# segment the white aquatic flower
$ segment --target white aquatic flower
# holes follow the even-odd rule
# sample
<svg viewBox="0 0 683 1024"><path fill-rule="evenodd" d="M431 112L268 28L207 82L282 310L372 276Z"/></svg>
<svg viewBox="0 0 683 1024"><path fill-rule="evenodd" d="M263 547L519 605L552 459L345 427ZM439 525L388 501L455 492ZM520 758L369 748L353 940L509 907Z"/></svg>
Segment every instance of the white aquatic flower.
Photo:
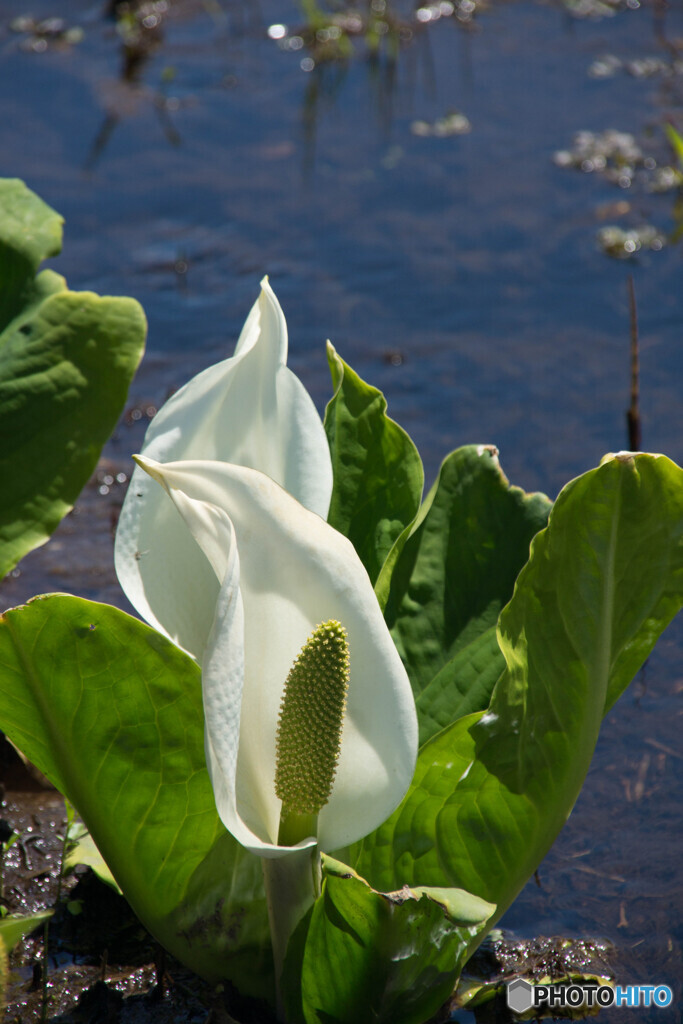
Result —
<svg viewBox="0 0 683 1024"><path fill-rule="evenodd" d="M252 308L237 343L234 356L203 371L182 388L160 409L149 426L142 451L145 456L163 462L202 458L244 466L264 472L308 508L326 519L332 490L332 470L328 444L321 420L307 391L286 364L288 343L286 321L276 297L265 278L259 299ZM195 542L160 489L139 467L135 469L122 510L116 535L115 562L119 580L129 600L143 618L200 661L207 642L218 592L218 583L206 560L197 562Z"/></svg>
<svg viewBox="0 0 683 1024"><path fill-rule="evenodd" d="M268 859L317 844L329 852L356 840L380 825L399 803L411 782L417 751L417 718L410 684L381 613L370 580L351 543L325 522L332 489L331 459L323 425L304 386L286 366L287 334L283 313L266 280L259 299L247 319L233 357L199 374L169 400L152 421L122 510L116 540L116 569L124 591L141 616L194 656L202 667L207 762L221 820L242 845ZM315 628L334 621L340 622L348 637L348 687L336 767L327 801L312 818L312 830L283 838L279 831L282 803L276 792L276 752L279 715L287 676Z"/></svg>
<svg viewBox="0 0 683 1024"><path fill-rule="evenodd" d="M265 475L252 469L216 462L185 461L161 465L141 456L138 464L168 492L162 496L195 543L197 563L209 564L220 590L209 615L211 623L206 645L201 655L207 761L220 817L228 830L249 850L266 858L276 857L317 844L324 850L335 850L369 833L386 819L402 799L412 780L417 750L417 719L410 683L379 608L369 577L350 542ZM287 676L306 641L320 623L338 620L347 631L350 671L339 758L329 800L318 812L316 834L286 847L278 839L282 804L275 791L276 741L280 708ZM194 588L186 588L177 595L178 604L193 601ZM141 571L144 578L147 564L141 559Z"/></svg>

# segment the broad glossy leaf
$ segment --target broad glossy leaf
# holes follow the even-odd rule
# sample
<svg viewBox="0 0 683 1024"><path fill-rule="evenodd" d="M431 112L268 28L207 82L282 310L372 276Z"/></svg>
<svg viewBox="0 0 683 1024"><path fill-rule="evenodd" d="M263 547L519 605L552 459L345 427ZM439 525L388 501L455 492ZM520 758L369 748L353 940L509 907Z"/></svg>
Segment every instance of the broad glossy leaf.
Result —
<svg viewBox="0 0 683 1024"><path fill-rule="evenodd" d="M496 688L488 711L467 716L440 733L421 749L413 784L401 807L386 823L351 852L356 869L376 887L388 890L415 884L458 886L498 905L498 915L505 910L545 855L572 809L589 766L603 713L623 691L651 650L657 638L683 604L683 471L664 456L620 454L567 485L557 500L547 528L533 540L530 560L518 579L513 598L500 615L499 641L507 667Z"/></svg>
<svg viewBox="0 0 683 1024"><path fill-rule="evenodd" d="M422 463L414 444L405 431L386 415L386 400L380 391L365 383L337 354L328 341L328 356L335 392L326 409L325 423L333 464L334 482L328 522L351 540L373 583L396 541L413 521L419 508L424 481Z"/></svg>
<svg viewBox="0 0 683 1024"><path fill-rule="evenodd" d="M45 541L70 509L96 464L101 448L115 426L143 349L147 326L139 303L127 298L102 298L88 292L68 292L64 279L49 269L34 277L41 260L60 251L62 219L19 181L0 179L0 477L4 482L0 499L0 578L28 552Z"/></svg>
<svg viewBox="0 0 683 1024"><path fill-rule="evenodd" d="M528 558L531 538L546 524L551 502L542 494L530 494L510 485L500 468L495 447L471 445L457 449L447 457L392 571L385 617L411 679L419 714L421 743L465 713L486 708L494 686L505 665L496 640L496 625L501 608L511 597L516 577Z"/></svg>
<svg viewBox="0 0 683 1024"><path fill-rule="evenodd" d="M77 809L121 889L144 924L173 953L205 978L234 980L243 992L264 996L272 989L272 968L260 861L241 848L219 821L204 758L204 728L199 667L190 658L149 627L111 607L66 596L48 596L5 613L0 620L0 726L29 759L36 764Z"/></svg>
<svg viewBox="0 0 683 1024"><path fill-rule="evenodd" d="M43 260L58 254L61 249L63 219L18 179L0 179L0 332L22 308L34 291L34 278L37 268Z"/></svg>
<svg viewBox="0 0 683 1024"><path fill-rule="evenodd" d="M324 891L313 907L309 920L295 937L294 955L301 963L301 991L297 987L298 972L290 959L285 969L290 1019L302 1019L308 1024L352 1024L371 1020L383 1024L420 1024L435 1012L451 994L473 935L480 931L495 912L494 906L457 889L406 888L396 892L380 893L344 864L323 856Z"/></svg>

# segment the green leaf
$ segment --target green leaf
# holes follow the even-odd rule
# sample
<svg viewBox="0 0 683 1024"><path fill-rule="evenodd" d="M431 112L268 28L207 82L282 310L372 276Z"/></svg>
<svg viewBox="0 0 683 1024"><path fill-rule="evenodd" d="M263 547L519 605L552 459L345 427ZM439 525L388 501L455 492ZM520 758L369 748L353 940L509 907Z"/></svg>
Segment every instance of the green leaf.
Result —
<svg viewBox="0 0 683 1024"><path fill-rule="evenodd" d="M21 916L7 916L0 919L0 1005L4 1006L5 992L9 977L8 960L7 955L23 937L29 935L52 917L54 910L49 910Z"/></svg>
<svg viewBox="0 0 683 1024"><path fill-rule="evenodd" d="M266 996L273 988L269 934L260 860L238 845L219 820L204 757L204 728L200 672L195 662L155 631L114 608L66 596L48 596L7 612L0 619L0 727L77 809L122 891L143 923L173 954L209 980L231 979L247 994Z"/></svg>
<svg viewBox="0 0 683 1024"><path fill-rule="evenodd" d="M676 130L672 124L666 123L663 127L675 155L679 166L679 171L683 171L683 138Z"/></svg>
<svg viewBox="0 0 683 1024"><path fill-rule="evenodd" d="M12 318L18 313L33 291L35 273L43 260L58 254L61 249L63 219L37 196L19 179L0 179L0 331L4 329Z"/></svg>
<svg viewBox="0 0 683 1024"><path fill-rule="evenodd" d="M457 449L446 458L393 569L385 616L411 680L419 714L421 744L462 715L487 707L494 686L505 666L496 638L496 625L501 608L511 597L517 575L528 559L531 538L546 524L551 502L542 494L530 494L510 485L498 465L497 450L493 446L471 445Z"/></svg>
<svg viewBox="0 0 683 1024"><path fill-rule="evenodd" d="M23 937L29 935L52 917L55 912L51 909L46 911L37 912L21 916L10 916L3 918L0 922L0 941L8 954Z"/></svg>
<svg viewBox="0 0 683 1024"><path fill-rule="evenodd" d="M391 549L414 519L419 508L424 480L422 464L416 448L406 432L386 415L386 400L380 391L365 383L337 354L328 341L328 356L335 393L326 409L325 426L332 458L334 481L328 522L351 540L374 584Z"/></svg>
<svg viewBox="0 0 683 1024"><path fill-rule="evenodd" d="M606 457L601 466L568 484L557 499L547 528L534 539L529 562L520 575L512 599L500 616L499 641L507 667L496 688L488 711L464 717L439 734L421 749L413 784L402 805L382 827L357 845L353 855L356 870L383 889L417 884L457 886L497 905L499 915L507 908L547 852L572 809L588 769L604 713L627 685L683 602L683 471L663 456L624 454Z"/></svg>
<svg viewBox="0 0 683 1024"><path fill-rule="evenodd" d="M81 865L89 867L97 875L99 879L120 894L121 890L85 825L82 821L76 820L69 823L67 829L67 853L64 859L64 869L65 873L72 871L75 867Z"/></svg>
<svg viewBox="0 0 683 1024"><path fill-rule="evenodd" d="M295 953L301 960L301 989L296 988L299 974L290 961L286 966L286 993L291 1019L303 1018L307 1024L351 1024L371 1020L381 1024L421 1024L449 998L473 934L482 929L495 911L495 907L465 892L453 889L405 888L398 892L382 893L373 890L366 881L345 865L323 856L323 890L308 919L305 935L295 935Z"/></svg>
<svg viewBox="0 0 683 1024"><path fill-rule="evenodd" d="M0 496L0 577L6 574L27 552L44 543L70 508L95 467L101 448L116 424L144 346L146 323L140 304L129 298L102 298L88 292L68 292L64 279L49 269L34 277L39 261L60 251L62 219L19 181L0 179L0 476L5 483Z"/></svg>

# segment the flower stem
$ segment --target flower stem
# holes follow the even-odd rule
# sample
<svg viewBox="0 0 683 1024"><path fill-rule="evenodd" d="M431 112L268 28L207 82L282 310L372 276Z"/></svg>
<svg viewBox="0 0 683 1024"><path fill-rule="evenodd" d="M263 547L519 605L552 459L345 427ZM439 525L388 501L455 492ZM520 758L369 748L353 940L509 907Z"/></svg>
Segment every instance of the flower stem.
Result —
<svg viewBox="0 0 683 1024"><path fill-rule="evenodd" d="M321 879L320 854L317 846L299 849L280 857L262 859L275 971L278 1020L285 1021L281 984L283 967L289 941L296 927L320 893Z"/></svg>
<svg viewBox="0 0 683 1024"><path fill-rule="evenodd" d="M283 805L281 813L278 837L278 845L285 846L294 846L310 837L315 837L317 833L317 814L299 814L290 811Z"/></svg>

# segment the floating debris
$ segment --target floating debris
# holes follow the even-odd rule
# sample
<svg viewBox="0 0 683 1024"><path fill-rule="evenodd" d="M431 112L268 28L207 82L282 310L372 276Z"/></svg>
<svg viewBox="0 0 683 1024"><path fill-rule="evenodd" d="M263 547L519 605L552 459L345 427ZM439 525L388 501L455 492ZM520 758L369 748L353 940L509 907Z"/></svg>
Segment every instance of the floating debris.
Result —
<svg viewBox="0 0 683 1024"><path fill-rule="evenodd" d="M123 1L115 5L114 13L117 31L123 42L125 47L138 51L145 52L153 49L160 40L160 34L163 20L170 11L169 0L147 0L137 3Z"/></svg>
<svg viewBox="0 0 683 1024"><path fill-rule="evenodd" d="M577 169L585 173L597 173L607 180L623 189L628 189L638 180L645 192L656 193L664 192L683 186L683 171L669 164L659 164L654 156L645 153L632 134L611 129L599 133L582 131L575 134L572 149L556 151L553 157L554 163L559 167Z"/></svg>
<svg viewBox="0 0 683 1024"><path fill-rule="evenodd" d="M569 14L578 19L592 19L596 20L613 16L622 11L639 9L641 5L641 0L563 0L565 8Z"/></svg>
<svg viewBox="0 0 683 1024"><path fill-rule="evenodd" d="M84 36L83 30L80 26L69 27L64 19L60 17L50 17L43 19L36 19L29 15L16 17L9 25L11 32L27 35L20 45L21 49L28 52L41 53L52 47L66 48L80 43Z"/></svg>
<svg viewBox="0 0 683 1024"><path fill-rule="evenodd" d="M375 55L383 46L390 60L395 59L401 46L408 44L431 23L452 17L465 26L469 25L475 14L486 7L486 0L440 0L418 6L412 15L401 16L395 12L388 0L371 0L366 11L350 10L327 11L324 7L314 2L306 5L307 22L293 29L284 23L273 23L267 29L267 36L285 51L296 51L306 48L311 55L301 62L302 70L311 71L316 64L350 59L354 54L353 38L363 39L368 53Z"/></svg>
<svg viewBox="0 0 683 1024"><path fill-rule="evenodd" d="M680 188L683 184L683 172L677 168L669 165L655 167L652 174L649 178L647 184L647 191L654 193L660 193L669 191Z"/></svg>
<svg viewBox="0 0 683 1024"><path fill-rule="evenodd" d="M674 59L658 56L652 56L642 57L630 60L623 60L614 54L605 54L595 59L588 69L588 75L593 78L604 79L613 77L622 72L638 79L648 78L658 75L665 77L671 77L683 74L683 59Z"/></svg>
<svg viewBox="0 0 683 1024"><path fill-rule="evenodd" d="M643 250L656 251L661 251L666 244L666 238L654 225L644 225L638 228L624 229L616 225L607 225L599 230L597 236L599 246L606 254L616 259L626 259L631 258Z"/></svg>
<svg viewBox="0 0 683 1024"><path fill-rule="evenodd" d="M603 172L606 177L623 187L629 187L636 167L643 165L645 158L643 152L632 134L612 129L599 133L581 131L575 134L572 149L557 151L553 158L556 165L562 167L572 167L587 173L596 171Z"/></svg>
<svg viewBox="0 0 683 1024"><path fill-rule="evenodd" d="M465 114L457 111L452 111L445 116L434 121L416 120L411 123L411 131L413 135L424 137L446 137L454 135L466 134L471 131L471 123Z"/></svg>
<svg viewBox="0 0 683 1024"><path fill-rule="evenodd" d="M481 0L457 0L453 2L447 1L421 5L415 12L415 19L420 23L424 24L438 20L443 17L453 16L462 23L469 23L477 11L483 7Z"/></svg>

